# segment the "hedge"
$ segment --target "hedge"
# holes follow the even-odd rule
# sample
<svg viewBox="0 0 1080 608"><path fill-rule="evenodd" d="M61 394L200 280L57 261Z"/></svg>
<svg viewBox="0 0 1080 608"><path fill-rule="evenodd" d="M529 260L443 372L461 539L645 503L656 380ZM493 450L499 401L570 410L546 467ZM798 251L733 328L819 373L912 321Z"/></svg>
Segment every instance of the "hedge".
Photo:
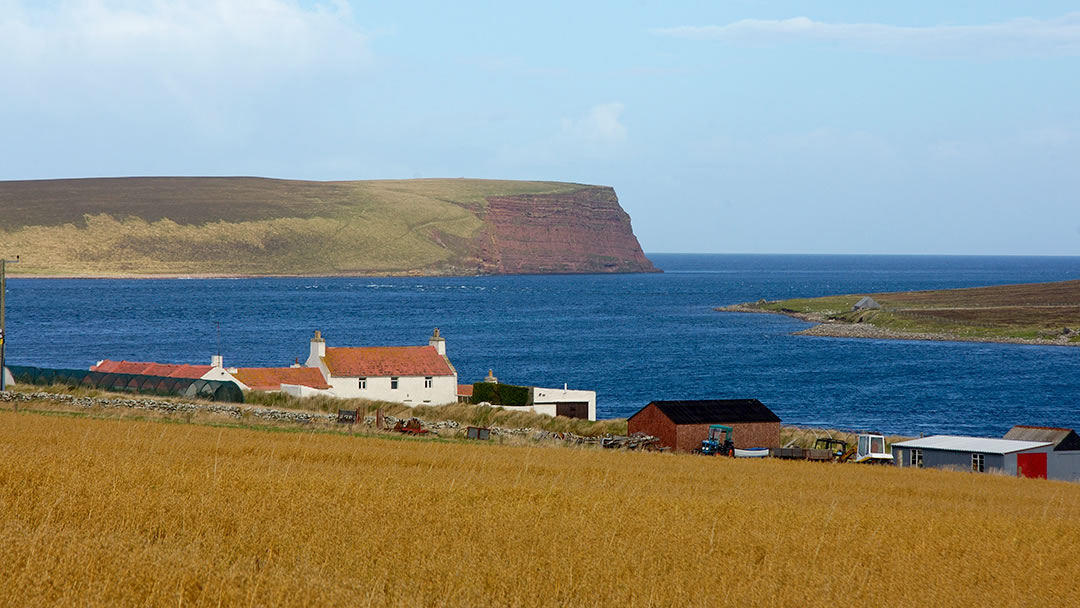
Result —
<svg viewBox="0 0 1080 608"><path fill-rule="evenodd" d="M473 392L472 403L488 402L494 405L525 406L532 404L532 388L530 387L484 382L478 382L473 384Z"/></svg>

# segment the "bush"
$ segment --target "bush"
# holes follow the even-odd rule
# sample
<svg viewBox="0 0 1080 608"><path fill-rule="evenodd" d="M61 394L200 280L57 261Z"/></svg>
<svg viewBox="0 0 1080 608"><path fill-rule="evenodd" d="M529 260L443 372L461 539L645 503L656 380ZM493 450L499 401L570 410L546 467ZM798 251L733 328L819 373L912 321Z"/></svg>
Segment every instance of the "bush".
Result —
<svg viewBox="0 0 1080 608"><path fill-rule="evenodd" d="M484 382L478 382L473 384L473 403L487 402L495 405L518 406L527 406L532 404L532 388L528 387Z"/></svg>

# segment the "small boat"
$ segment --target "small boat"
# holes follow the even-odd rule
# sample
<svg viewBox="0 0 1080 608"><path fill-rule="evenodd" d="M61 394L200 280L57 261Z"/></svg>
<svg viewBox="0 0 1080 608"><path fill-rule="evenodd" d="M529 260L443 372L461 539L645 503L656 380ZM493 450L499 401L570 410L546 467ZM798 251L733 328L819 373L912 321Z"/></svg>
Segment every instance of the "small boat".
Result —
<svg viewBox="0 0 1080 608"><path fill-rule="evenodd" d="M735 448L735 458L763 458L769 456L769 448L749 448L743 449Z"/></svg>

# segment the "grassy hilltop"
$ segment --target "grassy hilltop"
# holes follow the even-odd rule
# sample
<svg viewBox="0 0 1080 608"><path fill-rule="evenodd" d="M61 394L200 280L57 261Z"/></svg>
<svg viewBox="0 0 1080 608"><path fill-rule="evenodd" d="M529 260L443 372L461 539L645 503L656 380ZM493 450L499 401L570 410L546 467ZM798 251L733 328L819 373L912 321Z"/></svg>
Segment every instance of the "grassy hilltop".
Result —
<svg viewBox="0 0 1080 608"><path fill-rule="evenodd" d="M1049 344L1080 344L1080 280L943 290L846 295L741 304L718 309L723 311L771 312L789 315L823 324L803 333L849 337L892 338L917 337L927 339L1015 342ZM880 305L879 309L853 310L854 305L867 294Z"/></svg>
<svg viewBox="0 0 1080 608"><path fill-rule="evenodd" d="M365 436L292 428L262 430L161 421L84 417L6 407L0 413L0 535L6 563L0 605L174 605L560 606L573 605L668 606L812 606L856 603L972 607L990 598L999 606L1069 605L1080 599L1080 566L1068 557L1080 539L1080 484L931 470L803 462L740 460L683 455Z"/></svg>
<svg viewBox="0 0 1080 608"><path fill-rule="evenodd" d="M9 269L13 274L64 275L201 275L468 274L499 271L498 233L488 222L489 200L518 200L558 205L572 216L578 209L583 192L595 198L597 191L609 195L604 203L622 213L611 189L570 183L463 179L438 179L318 182L241 177L162 177L49 180L0 182L0 254L22 256L22 263ZM609 263L617 270L634 270L620 267L618 259Z"/></svg>

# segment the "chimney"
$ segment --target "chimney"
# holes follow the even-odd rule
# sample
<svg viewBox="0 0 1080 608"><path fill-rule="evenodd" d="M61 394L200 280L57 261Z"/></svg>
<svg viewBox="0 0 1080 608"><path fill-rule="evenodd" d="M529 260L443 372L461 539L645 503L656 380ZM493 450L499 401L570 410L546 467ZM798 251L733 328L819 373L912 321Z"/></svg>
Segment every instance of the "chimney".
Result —
<svg viewBox="0 0 1080 608"><path fill-rule="evenodd" d="M489 383L497 384L498 382L497 378L493 374L493 370L490 368L487 377L485 377L484 382Z"/></svg>
<svg viewBox="0 0 1080 608"><path fill-rule="evenodd" d="M316 330L313 337L310 342L310 354L307 362L307 366L312 367L317 367L319 364L318 359L326 355L326 346L325 341L321 336L321 331Z"/></svg>
<svg viewBox="0 0 1080 608"><path fill-rule="evenodd" d="M440 336L440 332L438 328L434 328L433 334L429 340L429 345L435 348L438 354L445 355L446 353L445 339Z"/></svg>
<svg viewBox="0 0 1080 608"><path fill-rule="evenodd" d="M219 368L223 368L223 356L219 354L215 355L212 355L211 359L211 363L212 367Z"/></svg>

